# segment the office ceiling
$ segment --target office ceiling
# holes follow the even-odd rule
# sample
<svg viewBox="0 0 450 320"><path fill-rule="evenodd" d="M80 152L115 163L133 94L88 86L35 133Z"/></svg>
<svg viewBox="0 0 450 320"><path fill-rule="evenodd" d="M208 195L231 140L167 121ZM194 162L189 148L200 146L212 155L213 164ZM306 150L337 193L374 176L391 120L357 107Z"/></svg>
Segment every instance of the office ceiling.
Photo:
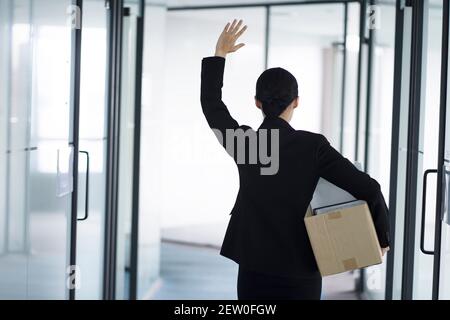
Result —
<svg viewBox="0 0 450 320"><path fill-rule="evenodd" d="M271 13L271 30L277 32L296 33L300 35L313 35L317 38L323 37L327 38L332 37L338 37L343 34L343 16L344 10L341 4L338 3L334 4L324 4L319 7L311 6L304 7L290 6L273 7ZM214 22L221 21L235 17L245 17L245 23L254 28L263 30L264 26L264 8L232 8L234 9L210 10L197 10L189 11L188 15L183 11L171 11L171 16L174 17L193 20ZM234 0L228 0L229 3Z"/></svg>
<svg viewBox="0 0 450 320"><path fill-rule="evenodd" d="M256 4L254 3L260 4L265 3L296 2L303 1L301 0L168 0L167 2L169 7L177 6L197 6L228 5L232 5L237 4L241 5L250 4Z"/></svg>

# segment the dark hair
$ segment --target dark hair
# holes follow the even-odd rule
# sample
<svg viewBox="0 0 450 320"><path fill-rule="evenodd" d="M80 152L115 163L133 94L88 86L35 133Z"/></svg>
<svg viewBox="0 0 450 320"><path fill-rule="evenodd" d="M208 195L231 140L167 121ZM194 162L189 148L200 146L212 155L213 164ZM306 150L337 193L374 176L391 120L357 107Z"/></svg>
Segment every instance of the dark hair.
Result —
<svg viewBox="0 0 450 320"><path fill-rule="evenodd" d="M286 108L298 95L298 86L296 78L288 71L282 68L271 68L264 71L259 77L256 84L256 93L255 98L261 102L263 111L266 116L276 117L280 115Z"/></svg>

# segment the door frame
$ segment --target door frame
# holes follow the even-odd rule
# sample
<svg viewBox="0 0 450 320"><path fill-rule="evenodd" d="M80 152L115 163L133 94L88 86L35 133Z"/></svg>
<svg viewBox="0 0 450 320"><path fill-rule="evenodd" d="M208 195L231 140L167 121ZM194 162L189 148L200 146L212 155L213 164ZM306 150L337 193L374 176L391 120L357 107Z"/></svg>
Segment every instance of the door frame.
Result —
<svg viewBox="0 0 450 320"><path fill-rule="evenodd" d="M114 1L107 1L108 17L108 60L107 83L107 132L108 139L106 155L106 183L105 226L103 282L103 300L115 300L116 252L117 215L118 197L118 176L120 113L121 87L121 63L122 41L122 24L123 0L116 0Z"/></svg>
<svg viewBox="0 0 450 320"><path fill-rule="evenodd" d="M103 299L108 300L116 299L117 232L118 210L119 173L120 131L121 93L122 63L122 47L124 0L109 1L109 13L108 25L109 43L108 47L109 59L107 95L108 119L108 134L109 138L107 148L106 208L105 235L104 280ZM135 84L134 127L132 185L131 230L130 255L130 278L128 298L135 301L138 297L137 285L138 275L139 215L140 157L141 114L142 104L142 86L143 64L144 34L145 0L139 0L138 5L136 51Z"/></svg>
<svg viewBox="0 0 450 320"><path fill-rule="evenodd" d="M441 263L441 248L442 240L441 238L443 218L443 208L442 204L443 198L444 167L445 157L446 116L447 106L448 69L449 41L449 0L443 0L442 38L441 53L441 75L440 98L439 125L439 137L438 152L437 177L436 200L435 230L434 249L433 275L432 298L434 300L438 300L439 298L440 271Z"/></svg>
<svg viewBox="0 0 450 320"><path fill-rule="evenodd" d="M415 239L417 194L418 166L420 131L421 109L423 96L422 91L423 44L424 24L424 1L407 1L406 6L412 6L411 45L411 60L410 73L408 126L407 133L408 137L407 144L406 179L405 214L403 255L402 276L402 286L401 295L402 299L411 300L413 296L414 264L415 252Z"/></svg>
<svg viewBox="0 0 450 320"><path fill-rule="evenodd" d="M72 0L72 6L78 9L75 19L79 22L78 26L72 27L72 41L71 48L72 52L71 71L71 94L72 126L73 165L72 168L72 189L70 227L69 265L72 278L75 282L77 277L76 270L71 267L76 266L76 253L77 231L78 196L78 171L79 149L80 96L80 82L81 60L82 21L83 0ZM68 295L70 300L75 300L75 296L76 290L74 286L68 288Z"/></svg>
<svg viewBox="0 0 450 320"><path fill-rule="evenodd" d="M396 3L395 41L394 66L393 97L391 147L390 182L389 195L389 219L391 243L387 258L386 267L385 296L386 300L393 300L394 263L395 251L396 204L397 202L398 167L399 155L398 157L400 134L400 116L402 92L401 93L402 85L401 81L402 77L403 55L403 48L404 12L405 0L397 0Z"/></svg>
<svg viewBox="0 0 450 320"><path fill-rule="evenodd" d="M107 114L106 118L108 139L106 149L106 176L104 242L103 273L102 285L103 299L108 300L115 299L116 277L116 258L118 205L119 136L120 113L121 103L121 84L123 13L124 0L106 0L105 5L107 12L107 32L108 42L107 47L108 57L106 74L107 84L106 88L107 94ZM145 0L139 0L139 8L140 14L138 18L136 64L135 75L136 79L135 94L135 124L133 158L133 203L130 209L132 213L131 256L129 299L137 299L138 232L139 202L139 176L142 80ZM79 28L72 28L71 104L73 115L72 127L73 137L73 188L71 205L69 266L76 266L78 195L78 180L80 109L80 89L83 0L72 0L72 5L78 9ZM70 300L76 300L76 288L68 288L68 295ZM70 275L76 280L77 275L74 269Z"/></svg>
<svg viewBox="0 0 450 320"><path fill-rule="evenodd" d="M396 7L396 22L394 84L392 127L390 189L390 201L391 249L388 255L386 274L385 297L388 301L393 299L393 293L395 248L395 239L396 219L397 215L404 215L402 256L398 257L402 259L401 274L401 291L400 298L410 300L413 293L415 237L416 219L416 203L418 170L420 113L422 94L422 67L423 31L424 7L423 1L403 0L397 0ZM399 196L397 192L398 184L398 169L400 138L400 113L402 102L402 78L404 70L403 61L404 50L405 10L406 6L412 8L412 16L410 29L411 37L409 56L410 56L408 96L407 142L405 194L405 207L404 212L396 212L397 201Z"/></svg>
<svg viewBox="0 0 450 320"><path fill-rule="evenodd" d="M140 163L141 131L142 90L143 65L144 43L145 6L145 0L139 0L139 11L137 19L136 60L135 79L135 109L134 113L135 117L134 122L133 171L133 189L131 226L130 275L130 281L129 296L130 300L138 300L138 276L139 222L140 176Z"/></svg>

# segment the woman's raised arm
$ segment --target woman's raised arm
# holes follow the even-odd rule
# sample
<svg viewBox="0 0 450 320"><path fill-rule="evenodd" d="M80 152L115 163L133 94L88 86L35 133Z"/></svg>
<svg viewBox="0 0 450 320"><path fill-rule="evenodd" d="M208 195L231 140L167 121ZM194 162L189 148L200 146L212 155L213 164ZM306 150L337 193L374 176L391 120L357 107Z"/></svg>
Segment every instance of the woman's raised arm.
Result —
<svg viewBox="0 0 450 320"><path fill-rule="evenodd" d="M204 58L202 62L201 83L201 103L203 111L209 125L213 129L220 130L224 135L226 129L235 129L240 126L231 116L226 106L222 100L222 95L223 77L225 62L225 58L228 53L234 52L245 45L242 43L236 45L236 41L246 30L248 26L242 26L242 19L238 23L235 19L231 24L227 24L221 34L217 42L215 56Z"/></svg>

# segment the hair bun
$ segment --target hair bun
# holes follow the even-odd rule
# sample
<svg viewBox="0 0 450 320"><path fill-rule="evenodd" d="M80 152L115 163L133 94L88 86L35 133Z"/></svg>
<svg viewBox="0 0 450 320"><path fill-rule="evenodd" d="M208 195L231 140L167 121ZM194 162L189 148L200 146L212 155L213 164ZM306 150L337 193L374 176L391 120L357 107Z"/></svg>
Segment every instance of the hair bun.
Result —
<svg viewBox="0 0 450 320"><path fill-rule="evenodd" d="M286 70L281 68L270 68L263 72L258 79L256 85L256 93L255 97L262 103L262 110L266 116L279 116L298 95L298 87L297 82L294 76Z"/></svg>
<svg viewBox="0 0 450 320"><path fill-rule="evenodd" d="M262 102L262 107L263 111L266 116L279 116L285 109L290 103L292 101L287 101L287 100L280 97L266 97L268 98L264 98L260 101Z"/></svg>

